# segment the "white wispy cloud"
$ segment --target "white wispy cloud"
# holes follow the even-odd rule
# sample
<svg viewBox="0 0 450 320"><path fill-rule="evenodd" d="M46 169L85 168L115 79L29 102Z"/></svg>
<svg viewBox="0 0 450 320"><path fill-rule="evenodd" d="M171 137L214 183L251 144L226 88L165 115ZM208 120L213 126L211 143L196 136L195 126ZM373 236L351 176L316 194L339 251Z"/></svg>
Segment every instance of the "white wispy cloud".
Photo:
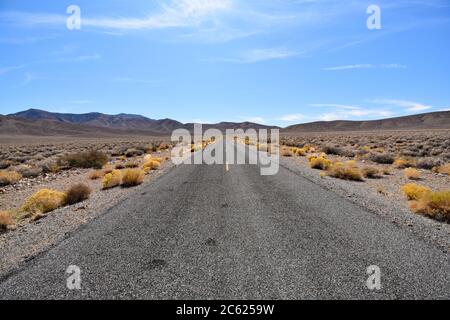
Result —
<svg viewBox="0 0 450 320"><path fill-rule="evenodd" d="M358 109L361 107L354 105L334 104L326 103L317 103L315 104L310 104L309 106L315 107L328 108L349 109Z"/></svg>
<svg viewBox="0 0 450 320"><path fill-rule="evenodd" d="M405 69L408 67L406 66L401 64L397 64L393 63L394 64L382 64L378 65L372 64L355 64L338 66L323 68L324 71L339 71L344 70L363 69L376 69L374 68L383 69Z"/></svg>
<svg viewBox="0 0 450 320"><path fill-rule="evenodd" d="M322 108L331 109L331 110L320 114L315 120L330 121L337 120L360 119L366 117L377 117L381 118L393 116L393 112L390 110L375 108L368 108L362 107L355 105L342 104L332 103L317 103L315 104L311 104L308 106Z"/></svg>
<svg viewBox="0 0 450 320"><path fill-rule="evenodd" d="M58 62L81 62L93 60L98 60L102 59L102 56L99 54L95 53L95 54L86 55L82 55L70 57L65 57L58 59Z"/></svg>
<svg viewBox="0 0 450 320"><path fill-rule="evenodd" d="M373 100L369 100L369 102L379 104L389 105L392 106L405 108L406 111L411 112L415 112L428 110L433 108L437 108L434 106L428 105L417 102L405 100L391 99L375 99Z"/></svg>
<svg viewBox="0 0 450 320"><path fill-rule="evenodd" d="M231 9L233 4L233 0L172 0L169 5L161 5L161 11L141 18L131 17L116 17L112 18L106 17L88 17L82 16L81 23L82 27L92 27L106 29L126 30L129 29L155 29L179 27L195 26L214 18L214 15ZM1 14L2 20L14 23L31 25L42 24L65 24L67 19L67 15L40 13L12 12L6 12Z"/></svg>
<svg viewBox="0 0 450 320"><path fill-rule="evenodd" d="M0 75L4 74L17 70L24 68L24 66L6 66L4 67L0 67Z"/></svg>
<svg viewBox="0 0 450 320"><path fill-rule="evenodd" d="M232 58L226 58L210 59L207 61L218 62L224 62L237 63L248 64L261 62L271 60L279 60L291 58L297 56L302 53L295 51L280 47L282 48L265 48L251 49L243 52L239 54Z"/></svg>
<svg viewBox="0 0 450 320"><path fill-rule="evenodd" d="M302 114L287 114L282 116L277 120L280 120L286 122L295 122L304 120L306 117Z"/></svg>
<svg viewBox="0 0 450 320"><path fill-rule="evenodd" d="M165 80L154 80L142 79L130 77L126 77L118 76L120 77L115 77L111 79L111 81L119 83L128 83L147 84L156 84L165 82Z"/></svg>

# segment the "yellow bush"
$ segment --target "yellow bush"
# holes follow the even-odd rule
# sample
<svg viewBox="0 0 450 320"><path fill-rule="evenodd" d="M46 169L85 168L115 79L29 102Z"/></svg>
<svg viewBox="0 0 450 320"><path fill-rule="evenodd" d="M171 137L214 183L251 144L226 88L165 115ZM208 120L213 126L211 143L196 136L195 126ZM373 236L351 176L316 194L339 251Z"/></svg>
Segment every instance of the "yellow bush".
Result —
<svg viewBox="0 0 450 320"><path fill-rule="evenodd" d="M19 182L22 178L22 176L21 174L14 171L0 171L0 186L4 186Z"/></svg>
<svg viewBox="0 0 450 320"><path fill-rule="evenodd" d="M298 148L296 152L297 155L300 156L306 156L307 151L306 150L305 148Z"/></svg>
<svg viewBox="0 0 450 320"><path fill-rule="evenodd" d="M357 167L357 162L354 160L349 160L345 162L346 165L350 167Z"/></svg>
<svg viewBox="0 0 450 320"><path fill-rule="evenodd" d="M47 189L42 189L30 197L25 203L22 208L23 211L34 213L38 212L42 213L46 213L54 210L65 205L67 197L66 193Z"/></svg>
<svg viewBox="0 0 450 320"><path fill-rule="evenodd" d="M12 218L10 213L6 211L0 211L0 230L6 230L8 226L12 224L13 222Z"/></svg>
<svg viewBox="0 0 450 320"><path fill-rule="evenodd" d="M103 183L103 189L108 189L113 188L120 185L122 180L122 174L120 170L114 170L110 173L106 174L103 178L102 185Z"/></svg>
<svg viewBox="0 0 450 320"><path fill-rule="evenodd" d="M403 193L407 196L408 200L418 200L425 194L431 191L429 188L419 185L411 183L403 186L402 189Z"/></svg>
<svg viewBox="0 0 450 320"><path fill-rule="evenodd" d="M102 170L103 170L103 175L110 174L108 173L114 172L112 171L116 169L111 165L107 164L109 165L105 165Z"/></svg>
<svg viewBox="0 0 450 320"><path fill-rule="evenodd" d="M420 197L418 201L412 203L411 208L414 212L423 214L433 218L438 218L450 222L450 190L445 190L447 191L429 192L424 193L422 197Z"/></svg>
<svg viewBox="0 0 450 320"><path fill-rule="evenodd" d="M417 169L413 168L406 168L404 171L404 173L405 177L411 180L416 180L420 179L420 173Z"/></svg>
<svg viewBox="0 0 450 320"><path fill-rule="evenodd" d="M332 161L321 156L317 157L312 157L309 159L310 165L310 167L315 169L326 170L330 168L332 164Z"/></svg>
<svg viewBox="0 0 450 320"><path fill-rule="evenodd" d="M95 171L91 171L88 175L88 178L92 180L96 180L101 178L105 175L104 174L102 170L93 170Z"/></svg>
<svg viewBox="0 0 450 320"><path fill-rule="evenodd" d="M283 147L280 153L282 155L280 156L287 157L291 157L293 155L291 150L289 148Z"/></svg>
<svg viewBox="0 0 450 320"><path fill-rule="evenodd" d="M330 168L329 173L330 176L340 179L347 180L359 181L363 181L362 174L359 168L354 166L351 166L347 164L341 165L337 165L335 164Z"/></svg>
<svg viewBox="0 0 450 320"><path fill-rule="evenodd" d="M131 187L139 185L143 183L144 179L145 173L143 170L139 169L127 169L129 170L125 170L122 176L122 186L127 187Z"/></svg>
<svg viewBox="0 0 450 320"><path fill-rule="evenodd" d="M437 172L438 173L450 175L450 163L447 163L447 164L434 168L433 171Z"/></svg>
<svg viewBox="0 0 450 320"><path fill-rule="evenodd" d="M405 168L411 167L415 167L416 165L416 161L412 159L400 158L399 158L394 161L394 166L400 169Z"/></svg>
<svg viewBox="0 0 450 320"><path fill-rule="evenodd" d="M160 162L152 159L148 161L143 165L143 169L145 173L149 173L152 170L156 170L160 168Z"/></svg>

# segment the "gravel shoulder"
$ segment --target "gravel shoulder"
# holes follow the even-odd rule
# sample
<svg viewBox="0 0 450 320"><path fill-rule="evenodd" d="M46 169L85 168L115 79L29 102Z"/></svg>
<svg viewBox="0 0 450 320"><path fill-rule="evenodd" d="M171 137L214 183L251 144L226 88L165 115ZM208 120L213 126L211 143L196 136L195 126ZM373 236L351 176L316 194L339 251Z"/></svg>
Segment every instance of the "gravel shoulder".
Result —
<svg viewBox="0 0 450 320"><path fill-rule="evenodd" d="M279 165L281 165L295 174L297 174L320 186L337 194L379 216L380 216L401 228L407 230L417 237L433 244L445 253L450 252L450 225L446 223L437 221L423 216L412 213L408 208L407 202L399 190L402 183L407 183L407 180L403 181L400 173L393 172L393 175L379 179L367 180L363 182L346 181L337 179L330 177L320 177L320 170L310 169L306 157L294 157L290 158L282 157ZM431 187L438 185L447 186L446 182L448 177L443 176L440 181L434 180L434 184L427 183ZM380 188L383 188L383 193L380 193ZM432 179L426 179L423 181L429 181ZM391 181L382 182L387 179Z"/></svg>
<svg viewBox="0 0 450 320"><path fill-rule="evenodd" d="M48 214L43 218L34 222L25 221L16 226L15 230L0 234L0 277L25 264L41 253L48 250L73 234L81 227L89 223L134 193L138 193L144 188L169 171L174 166L170 161L163 161L160 170L150 172L142 185L132 188L123 188L119 187L107 190L101 190L101 180L89 180L86 175L90 170L84 170L76 169L68 171L62 174L50 176L46 179L41 179L30 182L25 182L26 186L11 186L7 193L1 195L1 202L0 207L14 209L27 198L38 190L45 188L60 190L66 190L68 186L80 182L87 184L93 190L90 198L84 202L58 209Z"/></svg>

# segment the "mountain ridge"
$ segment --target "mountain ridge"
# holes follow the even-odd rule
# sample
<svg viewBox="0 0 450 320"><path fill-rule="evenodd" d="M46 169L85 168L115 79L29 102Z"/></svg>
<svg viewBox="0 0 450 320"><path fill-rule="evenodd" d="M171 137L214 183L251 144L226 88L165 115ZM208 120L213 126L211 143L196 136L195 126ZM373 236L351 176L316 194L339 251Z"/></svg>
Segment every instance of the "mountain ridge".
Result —
<svg viewBox="0 0 450 320"><path fill-rule="evenodd" d="M192 131L195 123L184 123L168 118L158 120L145 117L141 115L121 113L116 115L111 115L95 112L82 114L62 113L55 113L39 109L31 109L7 115L0 115L0 134L21 135L77 135L156 135L160 136L169 134L176 129L185 129ZM283 128L247 122L223 122L212 124L202 124L204 129L216 128L224 132L227 129L264 129L279 128L282 133L326 132L343 131L407 130L442 129L450 129L450 110L376 120L354 121L345 120L327 121L320 121L293 125Z"/></svg>

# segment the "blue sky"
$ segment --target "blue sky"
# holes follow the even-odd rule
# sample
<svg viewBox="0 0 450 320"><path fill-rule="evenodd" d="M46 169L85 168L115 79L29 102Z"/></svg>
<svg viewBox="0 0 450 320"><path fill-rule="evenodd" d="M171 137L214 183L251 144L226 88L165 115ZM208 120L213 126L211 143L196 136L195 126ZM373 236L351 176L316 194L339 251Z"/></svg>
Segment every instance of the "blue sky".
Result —
<svg viewBox="0 0 450 320"><path fill-rule="evenodd" d="M134 1L102 0L95 1L76 0L0 0L0 114L7 114L30 108L39 108L57 112L82 113L96 111L110 114L135 113L158 119L167 117L186 122L251 121L282 126L319 120L352 119L373 119L450 109L450 2L446 0L349 1L345 0L141 0ZM377 4L381 10L381 30L369 30L366 25L368 5ZM68 5L78 5L81 10L81 30L69 30L66 25Z"/></svg>

